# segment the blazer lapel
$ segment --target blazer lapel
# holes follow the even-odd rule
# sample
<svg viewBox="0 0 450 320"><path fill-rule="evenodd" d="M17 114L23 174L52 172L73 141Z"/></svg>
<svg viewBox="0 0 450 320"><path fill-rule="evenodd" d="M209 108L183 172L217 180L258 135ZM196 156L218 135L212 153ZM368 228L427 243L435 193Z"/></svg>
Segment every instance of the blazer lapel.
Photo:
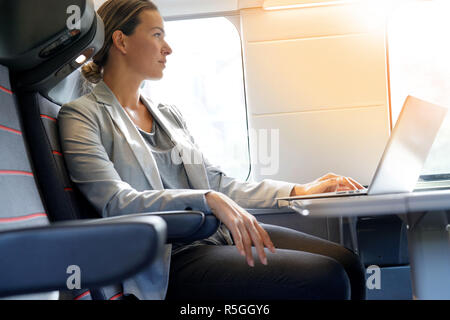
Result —
<svg viewBox="0 0 450 320"><path fill-rule="evenodd" d="M157 166L152 154L146 143L136 127L116 98L114 94L104 82L100 81L95 87L92 92L99 103L102 103L114 122L120 130L125 138L136 158L146 178L154 190L162 190L163 186Z"/></svg>
<svg viewBox="0 0 450 320"><path fill-rule="evenodd" d="M191 185L195 189L210 189L206 171L203 162L203 156L201 152L194 147L187 139L182 129L174 127L161 112L158 107L154 105L150 99L147 99L141 94L144 103L152 114L155 119L164 129L176 147L182 160Z"/></svg>

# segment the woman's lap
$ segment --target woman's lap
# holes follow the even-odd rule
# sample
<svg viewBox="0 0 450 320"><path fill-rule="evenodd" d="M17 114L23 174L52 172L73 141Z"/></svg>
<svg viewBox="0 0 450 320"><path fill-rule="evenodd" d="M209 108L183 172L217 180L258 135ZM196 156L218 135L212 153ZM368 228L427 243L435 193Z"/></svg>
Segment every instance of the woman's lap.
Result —
<svg viewBox="0 0 450 320"><path fill-rule="evenodd" d="M356 286L348 280L357 281L359 276L365 277L362 270L358 276L358 261L355 255L343 247L327 241L293 230L276 226L262 224L269 234L276 248L277 253L273 254L266 249L268 265L262 265L258 258L254 247L252 248L255 261L255 267L248 267L245 257L241 256L234 246L226 245L202 245L190 248L172 256L167 299L322 299L347 299L350 295L350 286Z"/></svg>
<svg viewBox="0 0 450 320"><path fill-rule="evenodd" d="M348 249L338 244L291 229L272 225L264 224L263 226L270 236L275 246L281 248L308 252L330 257L340 263L344 268L350 280L352 293L351 296L352 299L365 299L365 269L358 256Z"/></svg>

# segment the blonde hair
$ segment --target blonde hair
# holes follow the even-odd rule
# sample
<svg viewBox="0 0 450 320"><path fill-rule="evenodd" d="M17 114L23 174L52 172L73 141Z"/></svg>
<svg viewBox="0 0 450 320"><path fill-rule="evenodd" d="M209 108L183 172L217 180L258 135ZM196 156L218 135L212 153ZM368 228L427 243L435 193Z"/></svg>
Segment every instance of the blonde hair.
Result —
<svg viewBox="0 0 450 320"><path fill-rule="evenodd" d="M105 29L105 42L99 52L95 55L91 61L82 66L81 71L85 79L92 83L97 83L103 79L103 68L107 62L109 50L112 44L112 35L115 30L120 30L126 35L131 35L140 22L138 15L144 10L154 10L158 11L158 7L149 0L107 0L97 11L98 15L102 18Z"/></svg>

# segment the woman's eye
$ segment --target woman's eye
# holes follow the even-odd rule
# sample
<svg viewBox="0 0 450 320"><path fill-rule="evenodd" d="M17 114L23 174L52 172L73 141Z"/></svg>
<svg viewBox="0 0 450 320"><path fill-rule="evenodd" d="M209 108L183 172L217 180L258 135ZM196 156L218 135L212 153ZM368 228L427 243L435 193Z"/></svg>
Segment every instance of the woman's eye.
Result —
<svg viewBox="0 0 450 320"><path fill-rule="evenodd" d="M157 38L161 37L162 34L160 33L155 33L154 36L159 37Z"/></svg>

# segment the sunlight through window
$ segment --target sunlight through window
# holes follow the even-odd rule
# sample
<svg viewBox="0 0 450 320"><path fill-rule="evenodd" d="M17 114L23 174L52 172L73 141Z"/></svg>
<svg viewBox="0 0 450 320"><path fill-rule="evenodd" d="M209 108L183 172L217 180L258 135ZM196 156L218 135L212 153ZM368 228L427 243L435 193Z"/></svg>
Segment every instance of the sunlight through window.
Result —
<svg viewBox="0 0 450 320"><path fill-rule="evenodd" d="M396 9L389 18L388 29L391 93L392 123L395 124L404 101L408 94L443 106L450 107L450 22L448 18L450 10L450 1L434 0L432 1L418 1L406 4ZM447 117L435 141L422 173L424 175L437 175L450 174L450 161L447 160L450 153L450 117Z"/></svg>
<svg viewBox="0 0 450 320"><path fill-rule="evenodd" d="M173 54L169 56L163 79L159 81L148 81L144 89L155 103L174 104L181 111L194 138L207 159L213 164L219 166L227 175L244 180L248 177L250 166L247 133L247 121L245 104L243 70L240 37L234 25L224 17L203 19L171 21L165 23L166 35L166 40L173 50Z"/></svg>

